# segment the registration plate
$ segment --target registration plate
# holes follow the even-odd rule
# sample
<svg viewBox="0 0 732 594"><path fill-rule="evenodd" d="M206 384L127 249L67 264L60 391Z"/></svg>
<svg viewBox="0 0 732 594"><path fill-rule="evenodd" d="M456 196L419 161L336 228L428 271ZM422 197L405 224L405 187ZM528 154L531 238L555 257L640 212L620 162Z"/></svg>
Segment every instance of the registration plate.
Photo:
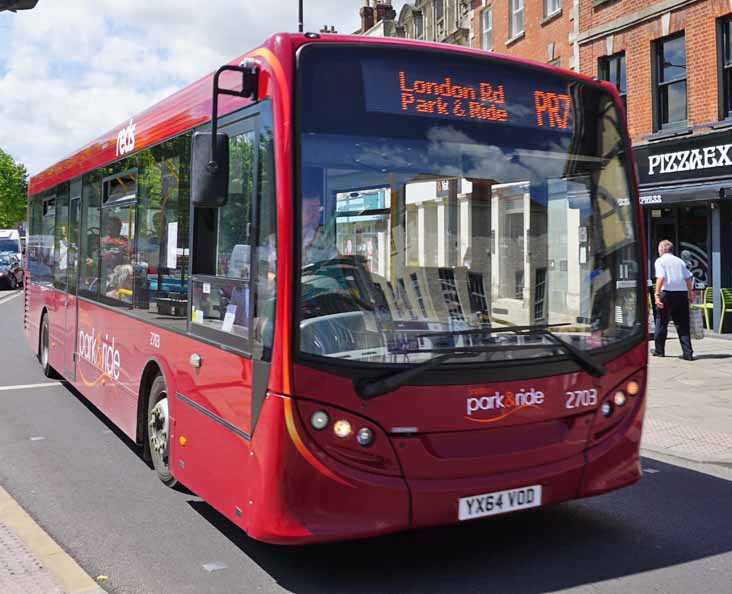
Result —
<svg viewBox="0 0 732 594"><path fill-rule="evenodd" d="M460 521L488 516L541 506L541 485L534 485L520 488L460 498L459 502L458 517Z"/></svg>

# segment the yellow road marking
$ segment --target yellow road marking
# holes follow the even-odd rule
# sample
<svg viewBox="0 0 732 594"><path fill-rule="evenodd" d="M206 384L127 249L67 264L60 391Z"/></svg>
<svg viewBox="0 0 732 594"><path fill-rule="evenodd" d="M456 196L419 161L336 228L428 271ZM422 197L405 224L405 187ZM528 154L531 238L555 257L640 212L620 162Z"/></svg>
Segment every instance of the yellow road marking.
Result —
<svg viewBox="0 0 732 594"><path fill-rule="evenodd" d="M11 528L18 536L31 550L46 568L53 573L67 594L103 594L104 592L92 578L30 517L4 489L0 486L0 522Z"/></svg>

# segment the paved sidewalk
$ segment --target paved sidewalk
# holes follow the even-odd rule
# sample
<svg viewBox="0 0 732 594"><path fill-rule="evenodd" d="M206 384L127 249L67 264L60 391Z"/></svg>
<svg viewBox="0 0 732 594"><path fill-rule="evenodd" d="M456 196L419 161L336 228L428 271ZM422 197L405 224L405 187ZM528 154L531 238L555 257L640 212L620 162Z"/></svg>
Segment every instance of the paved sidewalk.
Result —
<svg viewBox="0 0 732 594"><path fill-rule="evenodd" d="M649 374L649 392L642 447L649 452L655 452L698 462L732 464L732 341L707 335L703 340L693 342L695 361L688 362L680 358L681 350L677 337L670 334L666 346L666 358L650 357Z"/></svg>
<svg viewBox="0 0 732 594"><path fill-rule="evenodd" d="M0 594L105 594L94 580L85 573L82 568L50 538L14 500L5 490L0 487Z"/></svg>

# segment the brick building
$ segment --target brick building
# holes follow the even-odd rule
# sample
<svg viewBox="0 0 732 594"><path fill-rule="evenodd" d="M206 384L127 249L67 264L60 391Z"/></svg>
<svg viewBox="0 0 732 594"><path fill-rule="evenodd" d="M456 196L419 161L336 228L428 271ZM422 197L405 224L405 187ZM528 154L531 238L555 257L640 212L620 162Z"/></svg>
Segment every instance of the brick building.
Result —
<svg viewBox="0 0 732 594"><path fill-rule="evenodd" d="M471 46L494 51L500 53L525 57L569 69L575 69L579 60L578 47L575 42L579 32L576 15L579 9L577 0L502 0L472 0L471 37Z"/></svg>
<svg viewBox="0 0 732 594"><path fill-rule="evenodd" d="M566 0L473 0L472 46L560 65L616 84L627 106L628 125L637 158L651 274L656 244L662 239L671 239L692 270L697 288L713 287L714 319L719 321L722 303L719 287L732 287L732 127L732 4L727 0L578 0L567 6ZM523 28L516 31L516 15Z"/></svg>
<svg viewBox="0 0 732 594"><path fill-rule="evenodd" d="M725 0L470 0L469 15L470 30L467 45L549 63L614 82L627 105L628 125L637 158L650 264L655 256L655 247L662 238L671 239L691 267L697 288L713 287L714 319L719 321L722 305L720 287L732 287L732 2ZM462 0L420 0L404 6L395 21L392 35L426 40L466 43L460 38L435 35L435 16L454 6L454 15L463 15Z"/></svg>
<svg viewBox="0 0 732 594"><path fill-rule="evenodd" d="M580 31L578 38L581 72L614 82L625 96L629 130L633 140L638 166L650 261L655 257L655 247L660 239L671 239L692 270L697 288L713 287L715 321L719 320L722 306L719 287L732 287L732 159L729 154L732 143L732 51L732 9L728 0L664 0L657 2L638 0L581 0L579 14Z"/></svg>

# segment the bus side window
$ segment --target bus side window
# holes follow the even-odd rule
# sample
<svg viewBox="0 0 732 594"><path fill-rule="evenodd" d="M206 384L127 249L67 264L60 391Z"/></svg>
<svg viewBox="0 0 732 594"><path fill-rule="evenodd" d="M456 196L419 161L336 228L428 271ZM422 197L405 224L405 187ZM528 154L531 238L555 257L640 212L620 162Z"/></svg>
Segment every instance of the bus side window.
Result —
<svg viewBox="0 0 732 594"><path fill-rule="evenodd" d="M152 317L156 323L181 330L186 328L188 297L189 186L190 148L191 137L189 133L142 152L139 157L140 169L137 210L137 231L134 291L134 314Z"/></svg>
<svg viewBox="0 0 732 594"><path fill-rule="evenodd" d="M256 241L256 277L254 284L254 309L252 319L252 350L254 357L270 361L274 330L275 296L277 269L276 202L275 187L274 143L271 111L265 111L260 118L258 133L257 221L258 225Z"/></svg>
<svg viewBox="0 0 732 594"><path fill-rule="evenodd" d="M82 190L82 214L81 245L79 261L80 267L79 293L87 297L97 299L99 292L99 260L100 238L101 175L98 171L84 176Z"/></svg>
<svg viewBox="0 0 732 594"><path fill-rule="evenodd" d="M66 183L58 187L57 192L56 205L55 228L53 269L53 283L55 288L61 290L66 290L67 283L68 253L69 239L68 234L69 210L69 185Z"/></svg>
<svg viewBox="0 0 732 594"><path fill-rule="evenodd" d="M37 282L38 270L40 263L40 239L42 223L42 197L37 195L29 198L29 214L28 245L26 251L27 270L30 274L33 281Z"/></svg>
<svg viewBox="0 0 732 594"><path fill-rule="evenodd" d="M44 196L42 203L42 207L41 230L39 238L39 264L36 277L39 282L49 284L53 281L54 244L55 224L56 202L56 189L47 192Z"/></svg>
<svg viewBox="0 0 732 594"><path fill-rule="evenodd" d="M135 236L135 203L137 192L137 171L128 171L116 174L104 181L101 217L100 258L101 262L100 289L102 299L112 305L124 307L132 307L134 273L132 263L132 248Z"/></svg>
<svg viewBox="0 0 732 594"><path fill-rule="evenodd" d="M248 349L249 335L251 268L251 237L256 159L255 132L251 130L231 136L229 140L229 193L226 205L218 209L214 219L197 209L197 250L203 250L205 243L212 243L215 235L215 261L197 262L197 277L192 284L192 319L194 331L224 342L232 342L239 348ZM202 277L203 271L210 276ZM215 275L210 275L213 268Z"/></svg>

